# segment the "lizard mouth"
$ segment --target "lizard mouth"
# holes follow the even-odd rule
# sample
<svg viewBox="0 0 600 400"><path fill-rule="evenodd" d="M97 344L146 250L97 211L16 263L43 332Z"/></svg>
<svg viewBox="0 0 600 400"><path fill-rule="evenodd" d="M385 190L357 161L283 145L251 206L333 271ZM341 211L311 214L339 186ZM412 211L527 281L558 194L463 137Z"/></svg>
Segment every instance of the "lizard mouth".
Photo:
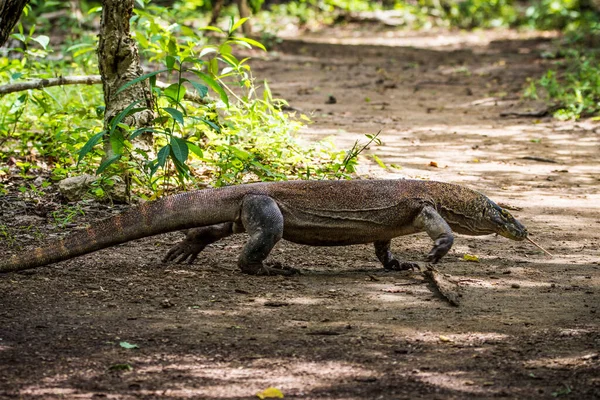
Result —
<svg viewBox="0 0 600 400"><path fill-rule="evenodd" d="M499 232L500 235L507 238L512 240L521 241L525 240L528 236L528 231L525 229L518 230L516 229L514 230L504 230L501 232Z"/></svg>

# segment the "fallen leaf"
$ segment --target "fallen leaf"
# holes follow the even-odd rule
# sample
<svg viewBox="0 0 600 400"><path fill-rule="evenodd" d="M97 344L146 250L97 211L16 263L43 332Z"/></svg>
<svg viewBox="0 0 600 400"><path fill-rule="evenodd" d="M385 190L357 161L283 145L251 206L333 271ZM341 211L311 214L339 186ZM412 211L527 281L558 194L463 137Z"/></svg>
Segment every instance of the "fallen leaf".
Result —
<svg viewBox="0 0 600 400"><path fill-rule="evenodd" d="M439 336L440 341L445 343L450 342L452 342L452 339L446 336L442 335Z"/></svg>
<svg viewBox="0 0 600 400"><path fill-rule="evenodd" d="M139 349L139 346L135 344L128 343L128 342L123 341L119 343L120 346L126 349Z"/></svg>
<svg viewBox="0 0 600 400"><path fill-rule="evenodd" d="M284 398L284 396L282 392L278 389L273 387L269 387L261 392L259 392L255 395L262 400L264 399L271 398Z"/></svg>
<svg viewBox="0 0 600 400"><path fill-rule="evenodd" d="M464 254L463 256L463 260L468 261L475 262L479 262L479 260L478 256L469 254Z"/></svg>

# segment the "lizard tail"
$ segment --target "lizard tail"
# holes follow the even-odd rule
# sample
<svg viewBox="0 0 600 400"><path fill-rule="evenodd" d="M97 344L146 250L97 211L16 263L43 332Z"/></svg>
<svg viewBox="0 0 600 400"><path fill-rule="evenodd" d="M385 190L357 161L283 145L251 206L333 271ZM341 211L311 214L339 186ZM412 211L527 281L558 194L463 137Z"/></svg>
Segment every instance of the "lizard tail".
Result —
<svg viewBox="0 0 600 400"><path fill-rule="evenodd" d="M169 232L196 227L210 225L235 220L238 211L240 202L235 190L229 190L225 189L210 189L171 196L152 202L145 203L120 214L101 221L87 228L73 233L63 239L44 247L37 248L9 258L0 262L0 273L24 270L43 266L72 258L133 240Z"/></svg>

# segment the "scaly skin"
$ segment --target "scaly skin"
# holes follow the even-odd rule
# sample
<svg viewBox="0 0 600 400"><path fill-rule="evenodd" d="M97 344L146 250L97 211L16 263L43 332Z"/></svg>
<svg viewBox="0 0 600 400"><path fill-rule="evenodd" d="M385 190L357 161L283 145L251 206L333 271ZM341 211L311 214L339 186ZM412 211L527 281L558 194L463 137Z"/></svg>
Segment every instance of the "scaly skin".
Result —
<svg viewBox="0 0 600 400"><path fill-rule="evenodd" d="M262 262L281 238L297 243L318 246L329 246L374 243L377 256L386 269L400 270L416 267L414 263L396 261L389 250L391 238L426 231L435 243L426 259L431 262L438 262L450 249L454 240L453 232L471 235L499 234L515 241L527 238L527 230L512 215L478 192L458 185L438 182L410 180L367 180L362 181L298 181L250 184L191 192L171 196L133 208L122 214L112 217L47 246L0 261L0 272L17 271L51 264L132 240L178 230L189 229L186 239L175 246L166 254L165 261L175 260L192 262L207 245L232 234L244 232L249 233L249 239L237 263L243 272L254 274L291 274L293 270L268 268Z"/></svg>

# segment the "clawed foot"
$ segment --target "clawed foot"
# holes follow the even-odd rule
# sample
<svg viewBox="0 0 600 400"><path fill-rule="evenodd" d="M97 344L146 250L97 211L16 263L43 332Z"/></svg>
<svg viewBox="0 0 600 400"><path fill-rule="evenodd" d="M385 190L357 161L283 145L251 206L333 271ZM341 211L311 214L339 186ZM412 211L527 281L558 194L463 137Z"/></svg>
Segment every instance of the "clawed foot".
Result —
<svg viewBox="0 0 600 400"><path fill-rule="evenodd" d="M192 264L196 259L199 253L206 247L204 244L190 241L184 240L177 244L170 249L165 256L162 261L165 262L169 262L174 261L179 264L183 263L187 260L187 264Z"/></svg>
<svg viewBox="0 0 600 400"><path fill-rule="evenodd" d="M298 275L301 274L300 270L277 263L272 264L272 266L266 266L262 264L254 264L241 267L242 272L247 274L261 276L277 275L286 276Z"/></svg>
<svg viewBox="0 0 600 400"><path fill-rule="evenodd" d="M434 246L430 252L427 256L426 261L434 264L438 262L444 255L446 255L452 246L454 238L451 235L443 234L435 241Z"/></svg>
<svg viewBox="0 0 600 400"><path fill-rule="evenodd" d="M399 271L412 270L412 271L416 270L420 270L420 268L418 264L414 262L400 262L397 260L393 259L384 265L384 268L387 270Z"/></svg>

